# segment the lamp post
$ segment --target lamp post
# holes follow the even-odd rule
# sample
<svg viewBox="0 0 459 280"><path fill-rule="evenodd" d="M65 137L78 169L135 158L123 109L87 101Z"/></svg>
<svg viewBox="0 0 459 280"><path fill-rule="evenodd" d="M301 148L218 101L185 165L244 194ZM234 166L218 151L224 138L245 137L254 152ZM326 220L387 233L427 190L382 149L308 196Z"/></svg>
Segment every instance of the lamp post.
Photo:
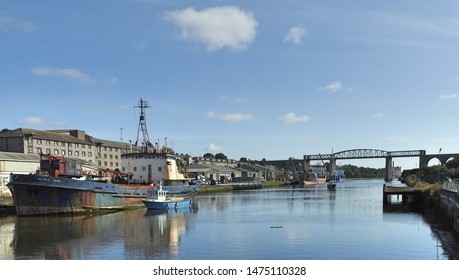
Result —
<svg viewBox="0 0 459 280"><path fill-rule="evenodd" d="M438 167L437 180L439 183L440 179L440 173L441 161L440 157L441 159L441 152L442 148L440 148L439 151L439 160Z"/></svg>

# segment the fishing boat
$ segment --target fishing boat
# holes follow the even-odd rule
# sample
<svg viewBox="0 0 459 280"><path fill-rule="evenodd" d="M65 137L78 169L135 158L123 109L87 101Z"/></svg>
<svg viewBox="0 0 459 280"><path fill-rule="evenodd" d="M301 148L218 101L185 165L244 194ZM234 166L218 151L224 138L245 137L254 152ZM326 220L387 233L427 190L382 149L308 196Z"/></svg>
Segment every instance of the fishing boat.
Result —
<svg viewBox="0 0 459 280"><path fill-rule="evenodd" d="M322 184L326 182L326 178L325 176L321 176L317 173L312 171L305 174L303 179L302 181L304 186L310 186L320 184Z"/></svg>
<svg viewBox="0 0 459 280"><path fill-rule="evenodd" d="M148 192L149 194L148 198L141 200L148 209L156 210L159 209L175 209L182 208L191 207L194 193L190 193L190 195L186 196L172 196L170 192L162 188L161 184L158 190L150 191Z"/></svg>
<svg viewBox="0 0 459 280"><path fill-rule="evenodd" d="M327 184L327 189L331 190L335 190L336 188L336 186L337 182L335 181L329 181Z"/></svg>
<svg viewBox="0 0 459 280"><path fill-rule="evenodd" d="M11 174L7 186L12 193L16 214L21 216L26 215L36 215L66 213L73 214L98 210L103 211L116 211L136 206L143 207L142 199L148 198L148 191L157 188L153 185L143 184L130 184L123 181L122 177L131 175L113 171L111 180L107 176L108 171L85 175L79 161L73 159L41 153L40 162L40 170L35 174Z"/></svg>
<svg viewBox="0 0 459 280"><path fill-rule="evenodd" d="M338 177L336 175L336 162L334 159L334 154L332 149L332 154L330 163L331 165L331 170L329 180L327 180L327 189L332 190L336 190L337 181Z"/></svg>

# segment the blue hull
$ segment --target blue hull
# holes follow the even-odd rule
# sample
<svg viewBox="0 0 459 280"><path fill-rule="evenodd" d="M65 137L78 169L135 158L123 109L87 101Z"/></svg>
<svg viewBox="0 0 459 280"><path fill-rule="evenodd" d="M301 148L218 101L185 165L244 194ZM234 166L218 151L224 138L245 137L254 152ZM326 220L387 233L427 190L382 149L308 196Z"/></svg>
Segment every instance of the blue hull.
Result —
<svg viewBox="0 0 459 280"><path fill-rule="evenodd" d="M180 208L191 207L192 203L192 199L188 199L180 201L170 201L162 202L156 201L149 199L144 199L146 200L141 200L148 209L175 209Z"/></svg>
<svg viewBox="0 0 459 280"><path fill-rule="evenodd" d="M14 174L7 186L11 191L13 197L17 215L26 215L87 212L93 210L121 210L128 206L143 206L142 200L148 197L148 189L137 187L125 187L120 185L114 184L64 178L59 178L47 176L31 175Z"/></svg>

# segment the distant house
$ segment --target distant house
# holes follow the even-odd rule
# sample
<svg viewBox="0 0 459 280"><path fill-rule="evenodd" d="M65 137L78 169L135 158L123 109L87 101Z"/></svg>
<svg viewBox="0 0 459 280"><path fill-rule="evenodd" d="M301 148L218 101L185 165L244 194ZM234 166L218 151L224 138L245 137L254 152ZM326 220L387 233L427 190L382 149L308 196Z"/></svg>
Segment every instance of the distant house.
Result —
<svg viewBox="0 0 459 280"><path fill-rule="evenodd" d="M267 178L267 169L264 167L260 165L245 164L241 164L239 167L240 171L241 169L242 178L244 181L249 180L266 180Z"/></svg>
<svg viewBox="0 0 459 280"><path fill-rule="evenodd" d="M235 168L223 165L213 164L206 164L194 163L186 167L186 171L189 177L198 178L198 176L203 176L208 181L214 180L221 183L224 182L228 182L232 181L236 178L241 178L241 171Z"/></svg>

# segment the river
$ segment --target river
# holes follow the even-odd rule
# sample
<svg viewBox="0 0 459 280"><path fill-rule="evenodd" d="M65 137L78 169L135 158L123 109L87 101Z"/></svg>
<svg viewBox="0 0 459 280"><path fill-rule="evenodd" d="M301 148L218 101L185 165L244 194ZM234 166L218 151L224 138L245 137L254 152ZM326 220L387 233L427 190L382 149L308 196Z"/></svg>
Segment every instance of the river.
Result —
<svg viewBox="0 0 459 280"><path fill-rule="evenodd" d="M88 260L438 260L458 259L459 253L458 246L448 232L432 224L428 217L419 213L394 209L387 211L382 205L382 180L348 180L339 184L335 191L327 190L325 186L303 188L291 186L245 191L219 193L196 196L194 208L177 211L162 212L140 209L95 216L60 216L24 217L8 216L0 217L0 260L34 260L57 259Z"/></svg>

